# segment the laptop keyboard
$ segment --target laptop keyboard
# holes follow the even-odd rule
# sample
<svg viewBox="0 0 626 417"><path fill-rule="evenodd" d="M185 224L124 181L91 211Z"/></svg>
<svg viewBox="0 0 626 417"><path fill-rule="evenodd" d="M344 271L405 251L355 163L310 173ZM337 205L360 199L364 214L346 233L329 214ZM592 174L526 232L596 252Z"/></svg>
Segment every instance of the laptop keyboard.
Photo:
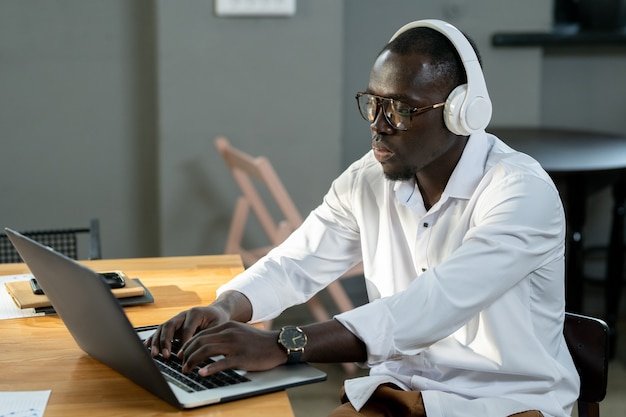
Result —
<svg viewBox="0 0 626 417"><path fill-rule="evenodd" d="M226 370L210 376L205 377L198 374L198 370L206 365L214 362L214 360L210 359L201 363L193 370L189 374L182 373L182 362L177 356L173 355L166 359L160 354L153 358L155 362L166 379L187 392L193 392L222 387L241 383L249 381L249 379L233 370ZM177 351L180 346L172 345L172 351Z"/></svg>

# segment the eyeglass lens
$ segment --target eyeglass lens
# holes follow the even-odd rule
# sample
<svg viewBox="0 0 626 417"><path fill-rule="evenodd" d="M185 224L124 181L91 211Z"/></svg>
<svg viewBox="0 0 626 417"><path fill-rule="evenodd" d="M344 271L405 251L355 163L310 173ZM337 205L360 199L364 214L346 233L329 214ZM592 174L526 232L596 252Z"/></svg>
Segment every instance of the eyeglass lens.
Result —
<svg viewBox="0 0 626 417"><path fill-rule="evenodd" d="M379 97L367 94L357 96L359 110L363 118L373 124L382 106L384 116L386 120L393 128L398 129L405 130L410 127L411 120L412 108L397 100Z"/></svg>

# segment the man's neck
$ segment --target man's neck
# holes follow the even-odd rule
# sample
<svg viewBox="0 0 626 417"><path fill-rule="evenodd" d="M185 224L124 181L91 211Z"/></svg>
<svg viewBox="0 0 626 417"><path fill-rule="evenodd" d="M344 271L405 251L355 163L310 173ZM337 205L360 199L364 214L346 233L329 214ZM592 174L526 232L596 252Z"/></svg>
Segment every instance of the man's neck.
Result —
<svg viewBox="0 0 626 417"><path fill-rule="evenodd" d="M450 178L460 159L468 140L458 141L458 145L451 148L449 152L430 166L420 171L416 175L416 179L426 210L428 210L438 202L445 189Z"/></svg>

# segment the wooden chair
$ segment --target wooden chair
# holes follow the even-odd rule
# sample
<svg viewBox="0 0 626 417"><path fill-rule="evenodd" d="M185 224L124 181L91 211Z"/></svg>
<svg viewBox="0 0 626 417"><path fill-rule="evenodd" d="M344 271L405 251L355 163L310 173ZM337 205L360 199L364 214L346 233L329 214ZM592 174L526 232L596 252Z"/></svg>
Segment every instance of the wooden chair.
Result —
<svg viewBox="0 0 626 417"><path fill-rule="evenodd" d="M564 336L580 376L581 382L580 394L577 403L578 417L600 417L599 403L605 398L607 386L609 350L609 326L603 321L596 318L566 312L564 328Z"/></svg>
<svg viewBox="0 0 626 417"><path fill-rule="evenodd" d="M90 259L102 259L102 254L100 240L99 220L95 218L90 221L89 227L54 229L31 231L22 231L21 233L43 244L51 247L69 257L73 259L85 258ZM0 233L0 263L13 263L22 262L21 258L7 237L5 233ZM84 243L84 254L81 245L85 239L89 241Z"/></svg>
<svg viewBox="0 0 626 417"><path fill-rule="evenodd" d="M230 145L229 141L223 137L217 137L215 141L216 146L227 165L242 194L237 200L231 222L226 244L226 253L239 253L245 266L250 266L274 247L281 243L294 230L302 223L303 219L282 183L278 177L268 159L264 157L253 157ZM250 209L252 209L269 240L269 245L257 248L247 249L243 247L243 238L249 215ZM261 186L268 191L285 219L276 222L258 190Z"/></svg>
<svg viewBox="0 0 626 417"><path fill-rule="evenodd" d="M264 255L272 248L284 241L303 221L302 217L268 159L262 156L254 157L232 146L225 137L216 137L215 144L242 193L236 203L228 234L225 252L240 254L246 267L251 265ZM256 248L244 248L243 241L245 228L249 218L250 210L254 213L269 240L269 244L265 246ZM355 307L339 282L335 281L327 287L328 292L341 313ZM328 320L330 315L317 296L306 303L314 317L318 321ZM268 194L278 208L282 220L276 221L264 199ZM341 278L363 274L362 266L360 263ZM266 322L265 327L271 326L271 322Z"/></svg>

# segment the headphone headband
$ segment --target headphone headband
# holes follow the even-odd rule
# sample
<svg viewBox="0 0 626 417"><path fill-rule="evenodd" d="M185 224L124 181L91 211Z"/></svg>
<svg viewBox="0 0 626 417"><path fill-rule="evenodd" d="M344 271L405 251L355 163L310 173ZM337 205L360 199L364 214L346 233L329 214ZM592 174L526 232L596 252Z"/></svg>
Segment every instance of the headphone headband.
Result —
<svg viewBox="0 0 626 417"><path fill-rule="evenodd" d="M457 51L464 66L467 78L467 84L457 87L448 97L444 111L446 125L454 134L465 135L484 130L491 119L492 107L481 66L475 51L466 36L454 26L444 21L433 19L426 19L408 23L394 33L389 42L397 38L400 34L417 27L426 27L438 31L449 39Z"/></svg>

